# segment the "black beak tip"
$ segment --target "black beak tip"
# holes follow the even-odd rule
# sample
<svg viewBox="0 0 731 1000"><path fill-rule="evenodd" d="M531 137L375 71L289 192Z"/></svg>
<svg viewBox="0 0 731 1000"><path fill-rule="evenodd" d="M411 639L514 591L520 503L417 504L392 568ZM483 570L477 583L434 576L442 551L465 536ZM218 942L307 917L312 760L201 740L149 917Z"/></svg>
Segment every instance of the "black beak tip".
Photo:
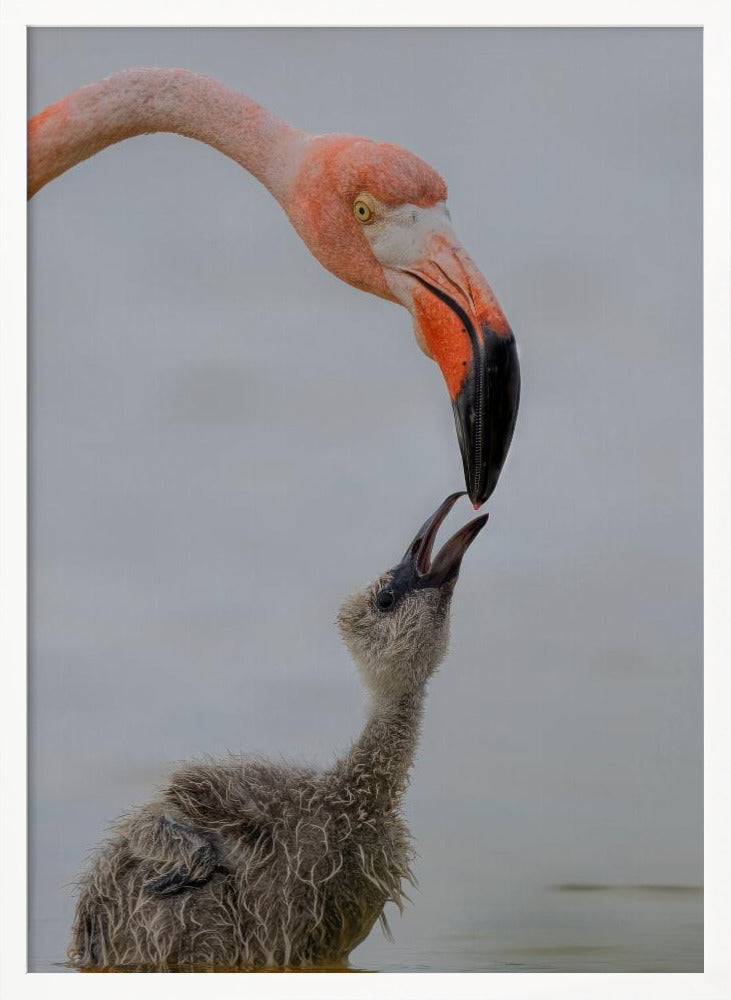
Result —
<svg viewBox="0 0 731 1000"><path fill-rule="evenodd" d="M468 495L475 510L479 510L492 495L497 485L502 468L502 464L499 468L488 468L483 472L482 481L484 485L472 484Z"/></svg>
<svg viewBox="0 0 731 1000"><path fill-rule="evenodd" d="M489 517L489 512L484 513L486 514L481 515L472 522L475 526L474 535L473 537L477 535L482 529L488 521Z"/></svg>
<svg viewBox="0 0 731 1000"><path fill-rule="evenodd" d="M429 575L436 585L454 584L458 578L463 558L467 550L488 521L489 514L485 513L469 522L446 542L433 562Z"/></svg>
<svg viewBox="0 0 731 1000"><path fill-rule="evenodd" d="M489 499L497 485L512 439L518 412L520 392L520 368L514 337L499 337L483 328L483 342L480 350L475 356L462 386L453 403L454 414L468 494L476 510Z"/></svg>

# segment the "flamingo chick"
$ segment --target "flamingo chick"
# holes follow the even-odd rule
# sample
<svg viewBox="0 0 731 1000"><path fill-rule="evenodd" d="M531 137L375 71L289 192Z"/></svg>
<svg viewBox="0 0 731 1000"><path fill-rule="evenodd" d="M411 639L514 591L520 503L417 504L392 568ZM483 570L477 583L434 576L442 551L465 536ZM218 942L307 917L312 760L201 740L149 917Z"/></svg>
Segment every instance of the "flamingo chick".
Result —
<svg viewBox="0 0 731 1000"><path fill-rule="evenodd" d="M400 563L342 604L337 625L371 696L370 714L360 738L327 772L240 756L184 764L151 802L119 821L113 837L104 844L82 879L68 957L80 967L266 967L343 963L380 917L387 932L383 908L388 901L404 906L403 880L412 881L410 836L400 810L417 744L427 683L447 651L450 605L463 554L488 519L486 514L476 518L451 537L432 562L431 553L438 528L461 493L448 497L417 534Z"/></svg>
<svg viewBox="0 0 731 1000"><path fill-rule="evenodd" d="M308 248L330 272L353 286L405 306L411 312L418 345L440 366L452 402L467 490L476 507L486 500L494 490L512 438L519 403L520 375L514 336L494 294L454 234L446 204L447 187L438 173L411 152L397 146L348 135L312 135L291 127L254 101L212 80L181 69L132 69L82 88L37 114L28 124L28 197L52 179L113 143L146 133L173 132L203 141L229 156L260 180L278 201Z"/></svg>

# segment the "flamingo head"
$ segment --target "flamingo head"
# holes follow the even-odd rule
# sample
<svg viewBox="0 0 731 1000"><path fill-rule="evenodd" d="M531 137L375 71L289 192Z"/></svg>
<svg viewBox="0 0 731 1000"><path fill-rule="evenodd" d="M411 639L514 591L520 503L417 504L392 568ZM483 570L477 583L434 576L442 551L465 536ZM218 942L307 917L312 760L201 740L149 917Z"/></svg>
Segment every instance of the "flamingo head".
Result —
<svg viewBox="0 0 731 1000"><path fill-rule="evenodd" d="M412 314L416 339L422 350L440 366L452 402L468 494L477 508L494 490L511 441L517 415L520 386L518 355L512 331L490 287L459 242L453 230L446 204L446 185L438 173L411 152L396 146L351 136L334 135L307 137L285 205L292 223L317 259L332 273L353 286L404 305Z"/></svg>

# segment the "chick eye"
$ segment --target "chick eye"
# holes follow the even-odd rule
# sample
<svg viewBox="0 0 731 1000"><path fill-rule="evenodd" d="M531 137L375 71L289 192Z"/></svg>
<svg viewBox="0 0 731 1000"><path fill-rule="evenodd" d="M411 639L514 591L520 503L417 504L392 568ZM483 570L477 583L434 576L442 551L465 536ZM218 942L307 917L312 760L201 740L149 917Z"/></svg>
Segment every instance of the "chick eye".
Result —
<svg viewBox="0 0 731 1000"><path fill-rule="evenodd" d="M371 221L373 217L373 212L370 206L363 199L358 199L354 202L353 209L355 217L362 223L367 223Z"/></svg>
<svg viewBox="0 0 731 1000"><path fill-rule="evenodd" d="M379 608L383 610L390 608L393 604L395 599L392 591L385 588L380 590L376 596L376 602Z"/></svg>

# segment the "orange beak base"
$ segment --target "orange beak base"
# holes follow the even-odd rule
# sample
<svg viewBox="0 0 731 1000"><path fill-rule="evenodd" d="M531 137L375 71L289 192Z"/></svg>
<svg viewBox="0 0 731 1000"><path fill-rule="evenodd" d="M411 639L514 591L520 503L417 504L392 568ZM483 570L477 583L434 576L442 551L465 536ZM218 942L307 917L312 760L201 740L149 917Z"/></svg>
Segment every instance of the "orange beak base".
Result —
<svg viewBox="0 0 731 1000"><path fill-rule="evenodd" d="M468 495L477 509L494 491L511 443L517 417L520 393L520 370L515 338L489 287L463 251L458 257L450 255L452 275L442 267L425 267L408 271L418 284L413 295L417 334L425 350L440 366L451 397ZM441 264L448 263L442 253Z"/></svg>

